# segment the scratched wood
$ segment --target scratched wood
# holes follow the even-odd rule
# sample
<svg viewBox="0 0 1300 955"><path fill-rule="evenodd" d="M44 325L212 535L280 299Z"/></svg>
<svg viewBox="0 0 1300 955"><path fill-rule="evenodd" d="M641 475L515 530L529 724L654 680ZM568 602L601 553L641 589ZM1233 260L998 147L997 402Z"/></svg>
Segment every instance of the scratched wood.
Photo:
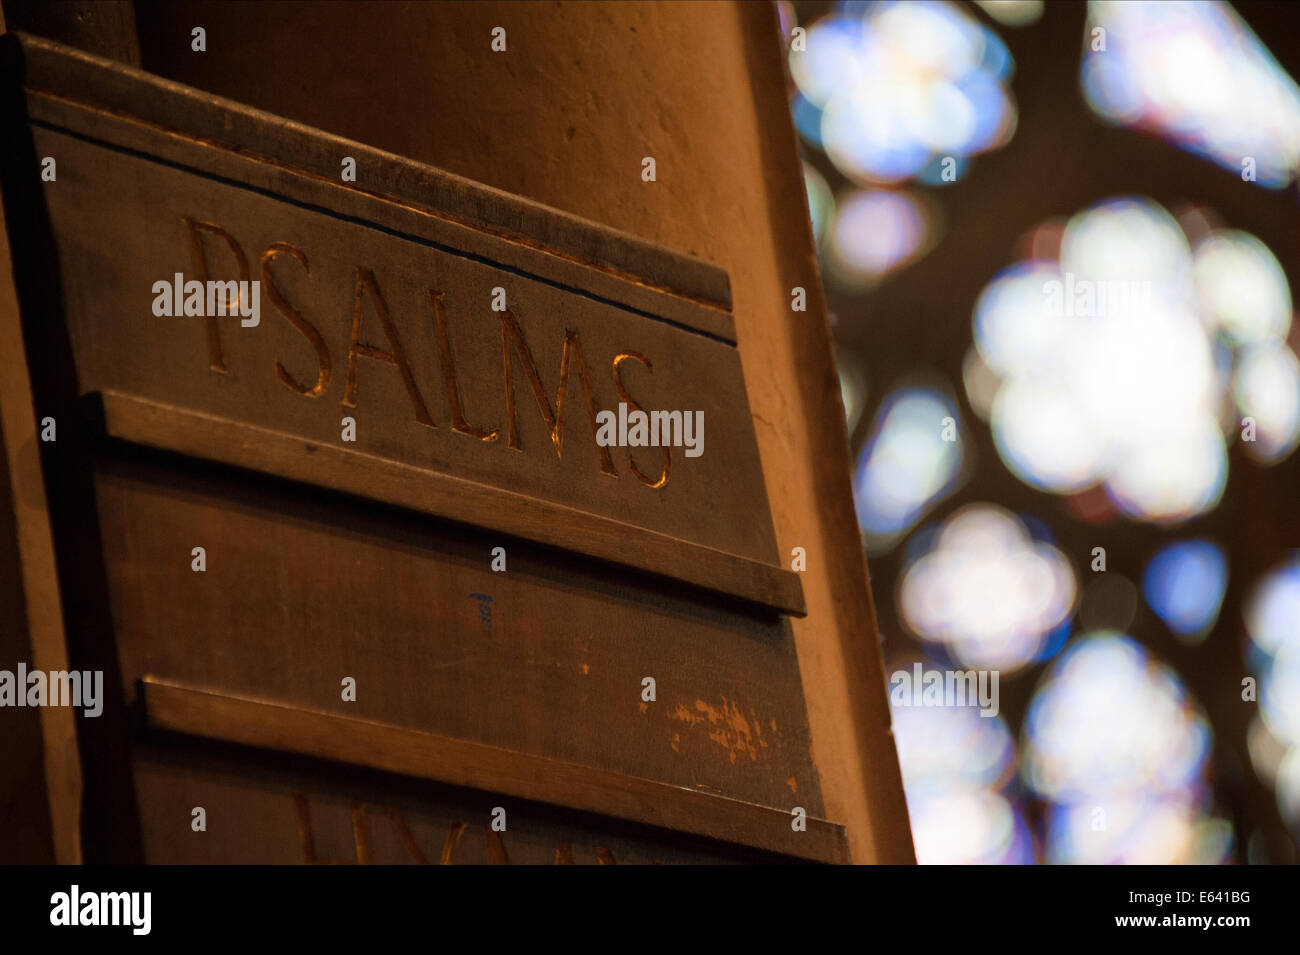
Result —
<svg viewBox="0 0 1300 955"><path fill-rule="evenodd" d="M792 827L790 813L701 791L619 773L613 773L387 724L198 689L146 676L139 682L146 721L153 728L313 757L341 760L346 763L556 805L816 861L846 862L848 841L842 828L815 817L805 818L802 829Z"/></svg>
<svg viewBox="0 0 1300 955"><path fill-rule="evenodd" d="M672 292L611 274L398 201L198 141L42 92L38 76L28 100L35 153L61 157L59 188L46 193L79 385L83 391L113 389L338 446L344 414L357 420L355 450L617 520L766 566L788 591L798 591L798 579L779 565L738 354L712 323L716 311ZM181 274L187 280L259 280L261 313L257 327L244 327L239 319L155 316L153 283ZM703 412L703 454L687 458L684 447L602 448L595 441L597 411L617 410L621 401L631 409ZM228 112L257 130L256 149L284 126L272 118L230 106ZM176 101L169 126L186 130L192 96ZM144 75L104 66L114 80L151 88ZM479 204L510 203L509 198L485 190ZM507 311L492 310L493 289L503 289ZM683 554L679 574L689 577L697 559ZM354 155L353 144L330 141L338 155ZM607 245L632 242L602 230ZM621 559L635 565L638 552L628 547Z"/></svg>
<svg viewBox="0 0 1300 955"><path fill-rule="evenodd" d="M110 391L94 395L87 414L101 419L107 437L313 483L435 515L453 515L462 522L618 563L631 563L639 569L802 616L802 593L793 574L779 572L767 565L663 535L644 527L585 514L575 509L339 447L309 443L285 433L250 426Z"/></svg>
<svg viewBox="0 0 1300 955"><path fill-rule="evenodd" d="M40 465L39 418L34 407L29 372L20 357L25 349L6 207L0 200L0 360L6 364L0 378L0 659L7 668L20 659L42 670L67 668L67 651L54 548ZM0 782L0 819L11 820L9 827L0 827L0 862L80 863L79 824L82 781L73 715L68 711L48 708L39 711L6 709L0 717L0 732L11 769Z"/></svg>
<svg viewBox="0 0 1300 955"><path fill-rule="evenodd" d="M146 861L161 864L467 865L533 865L724 864L805 861L715 840L703 840L461 787L441 786L384 774L341 770L312 761L248 750L188 744L177 738L138 747L133 759L142 808ZM505 831L491 829L492 809L505 808ZM204 808L207 831L193 830L193 809Z"/></svg>
<svg viewBox="0 0 1300 955"><path fill-rule="evenodd" d="M353 213L384 216L386 225L398 211L367 199L377 195L440 220L425 227L445 230L436 234L473 238L445 225L459 223L510 241L524 259L569 276L584 268L582 284L634 307L652 303L673 320L732 342L735 338L728 278L724 270L683 253L454 174L194 89L159 79L38 36L20 34L30 116L57 122L71 110L80 113L78 121L131 149L151 145L160 157L173 161L193 159L195 143L219 146L272 165L257 171L258 182L294 198L303 198L301 175L341 186L332 199ZM355 156L362 171L356 183L342 184L339 179L339 156ZM237 155L216 153L201 160L225 172L240 169ZM142 125L123 127L106 114L135 117ZM165 139L149 135L148 127L172 131ZM654 295L658 290L673 293L669 298Z"/></svg>
<svg viewBox="0 0 1300 955"><path fill-rule="evenodd" d="M37 708L11 709L0 710L0 729L3 733L3 753L8 767L0 776L0 819L27 820L27 824L0 831L0 865L30 864L48 861L53 855L50 805L47 801L41 719L44 711ZM0 609L0 667L12 669L15 661L32 659L32 641L27 618L18 527L14 518L12 487L4 428L0 422ZM0 392L0 405L6 403L8 396Z"/></svg>
<svg viewBox="0 0 1300 955"><path fill-rule="evenodd" d="M826 820L788 615L804 612L801 584L778 557L723 272L704 263L413 163L42 41L8 36L0 45L23 74L23 96L6 98L1 183L30 242L13 253L35 405L59 420L59 442L41 449L72 666L106 670L106 716L80 728L86 795L81 838L86 861L395 861L439 858L449 831L467 826L453 861L706 861L843 859L844 829ZM704 453L597 445L592 417L619 404L704 413ZM155 281L185 278L261 281L260 323L154 315ZM240 749L218 768L204 762L211 747L242 744L310 758L287 780L267 772L268 757ZM498 800L525 807L518 828L493 836L481 814ZM193 841L188 806L213 806L223 837ZM58 157L58 180L44 185L34 177L40 155ZM334 170L341 155L358 158L358 183L340 183ZM512 753L469 772L470 754ZM789 828L795 806L811 819L806 833ZM341 417L355 419L356 442L341 441ZM444 787L408 792L409 775ZM494 288L505 289L508 310L490 308ZM506 549L506 571L491 569L495 547ZM163 686L188 688L183 699L157 695ZM341 698L343 680L355 680L355 701ZM193 548L204 548L205 569L192 569Z"/></svg>
<svg viewBox="0 0 1300 955"><path fill-rule="evenodd" d="M722 794L788 811L799 804L815 815L822 811L801 698L789 675L797 672L786 621L769 612L692 598L664 585L612 576L595 562L398 511L355 508L345 499L221 473L183 459L146 460L131 450L96 462L95 483L111 618L129 701L136 681L147 675L200 687L390 723ZM492 572L488 554L494 545L506 546L507 572ZM357 680L356 702L341 700L342 678ZM206 572L191 570L193 547L205 547ZM642 700L643 678L655 679L656 701Z"/></svg>

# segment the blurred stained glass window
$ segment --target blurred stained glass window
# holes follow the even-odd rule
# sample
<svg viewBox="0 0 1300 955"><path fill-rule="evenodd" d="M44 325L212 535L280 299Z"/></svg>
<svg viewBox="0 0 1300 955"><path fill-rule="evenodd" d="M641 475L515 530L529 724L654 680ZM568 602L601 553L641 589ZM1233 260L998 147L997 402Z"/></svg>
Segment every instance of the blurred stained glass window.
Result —
<svg viewBox="0 0 1300 955"><path fill-rule="evenodd" d="M890 692L917 857L923 862L1296 862L1300 835L1300 515L1300 364L1293 296L1300 253L1292 191L1300 168L1300 91L1284 64L1300 64L1300 40L1278 9L1216 2L839 2L780 2L792 118L802 145L811 221L825 279L855 464L851 482L880 615L887 675L980 670L999 674L1000 705L918 705Z"/></svg>

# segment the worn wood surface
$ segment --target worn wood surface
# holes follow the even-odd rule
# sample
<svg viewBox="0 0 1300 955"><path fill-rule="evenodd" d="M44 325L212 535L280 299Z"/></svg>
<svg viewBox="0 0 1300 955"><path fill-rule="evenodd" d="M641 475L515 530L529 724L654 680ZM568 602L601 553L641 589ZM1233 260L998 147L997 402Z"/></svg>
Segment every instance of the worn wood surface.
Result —
<svg viewBox="0 0 1300 955"><path fill-rule="evenodd" d="M173 864L474 865L490 864L533 865L725 864L752 862L798 863L805 860L584 813L577 813L547 804L302 758L289 753L205 743L192 737L170 734L137 746L132 757L145 824L145 858L152 863ZM505 831L491 830L492 809L505 809ZM195 831L192 825L196 806L205 809L206 831Z"/></svg>
<svg viewBox="0 0 1300 955"><path fill-rule="evenodd" d="M613 572L595 561L340 495L217 468L202 460L147 458L129 449L98 461L94 476L112 626L128 693L145 674L227 693L383 722L730 796L788 810L796 805L822 813L786 622L777 614ZM491 571L492 547L506 547L506 572ZM343 678L356 680L355 703L341 699ZM192 548L204 547L206 570L193 571ZM647 676L655 681L655 700L642 699Z"/></svg>
<svg viewBox="0 0 1300 955"><path fill-rule="evenodd" d="M782 59L787 55L773 4L754 2L451 2L392 8L388 18L370 17L363 1L294 8L270 1L215 8L186 0L141 0L141 63L154 73L417 160L718 263L730 275L738 343L781 555L803 546L809 571L801 576L809 615L792 623L828 815L848 825L856 862L907 862L914 857L886 694L886 678L850 486L851 461ZM213 43L201 58L176 41L201 10ZM865 316L866 335L889 335L915 315L906 308ZM483 40L497 24L518 40L507 55L488 55ZM639 163L646 154L656 157L660 180L652 186L639 180ZM791 288L808 292L808 312L791 311ZM892 383L869 381L873 393Z"/></svg>
<svg viewBox="0 0 1300 955"><path fill-rule="evenodd" d="M95 55L137 67L141 64L134 3L128 0L3 0L0 13L0 33L6 26L9 30L26 32L60 42Z"/></svg>
<svg viewBox="0 0 1300 955"><path fill-rule="evenodd" d="M115 391L137 410L173 407L213 424L204 448L196 429L136 427L132 448L101 447L91 477L106 596L102 609L129 699L145 673L275 704L325 711L788 811L791 804L825 815L801 691L826 693L827 666L854 654L839 631L846 626L840 573L818 583L819 618L809 623L799 649L820 675L801 688L789 623L772 609L799 610L801 587L780 567L792 543L825 557L824 527L790 538L788 515L806 501L770 436L763 438L764 464L781 478L779 508L788 516L780 550L772 528L724 272L353 144L359 168L379 175L348 186L335 181L340 140L29 41L31 139L41 152L58 151L61 191L47 189L45 216L56 242L60 306L49 311L69 332L77 395ZM466 532L458 514L413 515L411 500L393 500L400 467L462 479L730 557L705 571L671 567L671 548L639 553L643 539L606 536L612 555L585 549L571 524L577 555L510 537L510 573L496 577L487 568L493 531ZM594 404L617 400L611 357L636 352L647 360L624 359L628 387L644 406L705 409L706 451L703 459L675 458L670 482L651 489L635 472L658 475L656 449L613 449L616 478L591 443L582 382L570 374L562 456L540 404L552 403L566 358L590 363ZM285 794L267 796L262 774L192 772L193 747L180 742L160 763L133 742L140 824L146 858L195 858L171 827L169 785L186 792L197 782L250 820L238 844L249 850ZM287 309L264 297L261 328L218 327L220 370L204 320L176 319L170 326L148 314L151 282L196 263L235 279L240 253L259 278L266 262ZM360 426L356 450L388 465L388 495L364 488L366 456L352 477L297 484L220 466L256 467L272 432L341 451L338 416L353 413ZM859 785L840 757L878 751L878 726L838 727L817 752L836 781L836 808L851 806L858 858L905 856L888 807L865 828ZM758 257L721 256L746 274L744 319L764 338L758 353L783 362L783 335L749 309L789 276L754 274ZM798 418L806 411L764 363L753 397L762 425ZM518 405L509 416L503 397L502 320L487 309L487 291L506 285L520 335L506 340ZM700 179L730 196L719 201L742 219L763 218L724 173ZM201 575L189 570L190 548L203 542L219 558ZM338 701L338 678L358 674L362 691L354 705ZM641 707L641 677L665 673L658 700ZM401 343L411 374L373 354ZM306 319L329 357L332 379L323 383L319 342L288 316ZM440 337L428 279L439 287L448 348ZM871 781L888 802L897 764ZM535 358L541 397L535 397L520 351ZM600 565L591 556L652 571L658 579ZM141 451L139 445L185 452L184 458ZM537 197L486 170L482 178ZM737 567L765 568L747 584Z"/></svg>
<svg viewBox="0 0 1300 955"><path fill-rule="evenodd" d="M843 828L814 817L806 820L806 830L795 830L790 813L706 792L418 731L355 718L211 692L145 677L140 690L147 723L153 728L314 757L486 791L499 796L530 800L747 846L814 861L846 862L847 842Z"/></svg>
<svg viewBox="0 0 1300 955"><path fill-rule="evenodd" d="M151 127L32 94L36 152L62 159L59 187L47 196L81 389L114 389L295 434L314 443L340 444L343 415L357 421L355 449L627 523L771 567L785 594L798 592L798 578L779 568L740 364L732 346L590 288L608 275L408 208L202 143L175 140ZM179 274L188 278L262 281L261 314L258 327L243 327L238 320L155 316L153 284ZM688 458L684 448L600 448L595 441L597 411L617 410L621 401L632 408L703 413L703 454ZM682 305L673 295L623 283L632 294ZM510 310L495 313L489 305L495 288L503 289Z"/></svg>
<svg viewBox="0 0 1300 955"><path fill-rule="evenodd" d="M6 364L0 376L0 510L0 612L0 668L11 669L20 660L39 670L66 670L68 657L56 560L40 460L39 421L24 356L25 348L5 203L0 200L0 359ZM0 708L0 737L6 742L5 758L12 761L0 789L0 816L7 804L14 819L24 818L19 812L37 814L0 848L0 857L10 861L74 863L81 861L80 833L81 773L73 714L66 709L46 708L37 711Z"/></svg>
<svg viewBox="0 0 1300 955"><path fill-rule="evenodd" d="M803 614L802 596L795 577L772 566L662 535L637 525L596 517L578 510L333 445L307 442L291 434L255 427L110 391L92 395L87 414L100 417L107 437L306 482L474 525L480 528L583 554L794 614Z"/></svg>
<svg viewBox="0 0 1300 955"><path fill-rule="evenodd" d="M134 118L137 130L119 130L113 137L125 143L146 135L140 125L167 132L172 148L182 152L185 141L232 151L266 164L288 167L319 183L335 185L357 196L377 195L445 221L461 223L551 257L598 270L623 284L598 279L602 289L621 289L614 294L640 301L655 301L635 290L666 291L686 302L706 306L704 311L683 307L673 316L700 330L734 341L729 282L725 271L699 259L595 222L373 146L363 141L351 140L137 70L38 36L23 36L25 85L33 117L44 118L76 104L95 112ZM340 182L340 157L349 155L359 160L356 183Z"/></svg>

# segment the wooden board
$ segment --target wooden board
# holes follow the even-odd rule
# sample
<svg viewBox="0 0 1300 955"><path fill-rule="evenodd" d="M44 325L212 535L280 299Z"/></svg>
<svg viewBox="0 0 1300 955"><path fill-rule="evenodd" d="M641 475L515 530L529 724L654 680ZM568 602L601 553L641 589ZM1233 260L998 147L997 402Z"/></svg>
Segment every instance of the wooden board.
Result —
<svg viewBox="0 0 1300 955"><path fill-rule="evenodd" d="M130 451L97 461L94 481L111 618L127 701L135 700L135 683L146 675L205 689L385 722L777 806L822 811L800 696L789 678L796 669L787 623L770 613L700 600L651 582L613 576L595 562L388 509L354 507L346 498L214 471L202 463L147 459ZM506 543L507 572L490 570L490 546ZM356 680L356 702L342 701L342 679ZM192 548L204 547L206 571L193 572ZM643 701L643 679L655 680L656 701Z"/></svg>
<svg viewBox="0 0 1300 955"><path fill-rule="evenodd" d="M847 833L825 816L789 619L805 610L799 578L780 566L723 271L698 261L444 173L39 40L6 38L24 84L3 180L32 244L14 252L35 406L59 420L59 441L41 449L72 663L109 674L105 718L78 721L87 795L82 839L87 861L286 861L262 822L318 792L378 806L414 778L442 789L407 806L430 827L450 827L484 801L524 806L520 853L563 855L561 843L646 861L845 860ZM704 454L597 445L592 416L619 403L704 414ZM260 321L156 315L155 282L260 279ZM225 849L195 851L173 827L175 802L207 799L248 825ZM307 761L293 783L270 780L264 750ZM201 768L211 746L238 748L218 771ZM42 155L58 159L58 179L42 184L34 174ZM340 157L357 159L357 183L334 176Z"/></svg>
<svg viewBox="0 0 1300 955"><path fill-rule="evenodd" d="M776 564L775 541L729 312L725 273L579 221L534 224L535 207L460 180L440 190L455 197L451 211L429 204L442 194L429 189L420 205L409 198L412 164L283 123L275 118L80 57L54 57L49 44L32 40L27 85L34 151L59 160L57 187L45 190L79 387L83 392L116 391L292 436L311 446L340 447L653 532L683 546L644 568L797 613L804 611L798 578ZM702 415L703 441L694 457L683 447L601 447L596 442L598 412L617 412L625 408ZM260 281L255 318L155 315L155 282ZM287 165L288 157L326 153L360 161L359 186ZM558 235L574 250L602 243L597 264L543 244ZM106 112L99 99L150 105L147 119ZM602 548L596 555L638 568L642 547ZM607 264L610 260L658 267L661 271L638 281ZM481 221L537 225L539 235L508 236ZM516 498L495 501L495 525L515 524ZM456 519L456 507L432 496L425 506ZM393 196L373 192L391 181L407 187ZM355 441L344 441L344 416L355 420ZM301 467L288 476L330 484ZM62 95L69 73L86 86ZM450 179L425 168L422 180Z"/></svg>
<svg viewBox="0 0 1300 955"><path fill-rule="evenodd" d="M153 728L325 759L493 793L503 802L524 800L568 807L588 813L756 848L812 861L846 861L848 853L844 830L819 818L807 819L803 830L792 827L792 814L703 791L605 771L356 718L213 693L146 677L140 683L147 723Z"/></svg>
<svg viewBox="0 0 1300 955"><path fill-rule="evenodd" d="M655 827L629 824L475 790L441 785L244 748L199 745L177 736L138 747L133 760L144 823L144 859L156 864L593 865L664 864L723 864L803 861L712 839L698 839ZM505 831L492 830L493 809L505 809ZM206 830L193 829L195 808L204 809Z"/></svg>

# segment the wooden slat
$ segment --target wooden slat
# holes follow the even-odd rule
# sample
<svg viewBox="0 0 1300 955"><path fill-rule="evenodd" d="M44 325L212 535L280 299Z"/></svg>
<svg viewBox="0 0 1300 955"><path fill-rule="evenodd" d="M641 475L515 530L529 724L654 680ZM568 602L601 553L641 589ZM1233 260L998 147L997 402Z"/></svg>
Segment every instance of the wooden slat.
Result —
<svg viewBox="0 0 1300 955"><path fill-rule="evenodd" d="M527 496L561 509L530 509L573 523L575 511L601 518L586 553L716 590L786 611L802 605L798 578L782 568L729 310L704 302L726 292L726 272L697 262L396 157L357 149L365 189L332 173L340 151L356 144L38 40L24 38L28 117L36 155L57 155L65 172L60 189L49 191L40 221L54 237L60 296L51 300L64 321L79 390L113 391L322 445L338 445L329 404L364 410L364 424L350 449L415 468L507 492L487 499L513 506ZM201 322L159 321L147 308L157 278L260 261L267 293L276 287L267 257L273 247L302 256L284 277L296 319L285 313L247 330ZM589 419L624 394L627 378L642 408L694 410L700 442L684 453L591 448L573 395L581 387ZM374 352L352 348L380 333L401 361L402 378L373 366ZM521 369L530 375L540 416L514 402ZM487 314L487 296L509 288L512 313ZM315 348L316 386L305 392L294 378L306 374ZM479 526L512 534L515 526L470 520ZM569 399L569 454L560 402ZM560 533L583 542L590 535L574 526ZM703 419L710 420L709 454L703 456ZM434 512L457 520L459 502ZM647 544L643 556L622 544Z"/></svg>
<svg viewBox="0 0 1300 955"><path fill-rule="evenodd" d="M105 432L110 438L292 479L354 494L570 551L735 597L800 617L806 613L800 581L793 572L564 506L341 447L313 443L299 437L106 390L93 396L101 405Z"/></svg>
<svg viewBox="0 0 1300 955"><path fill-rule="evenodd" d="M12 506L14 541L16 546L23 606L0 606L0 631L15 624L21 633L25 620L27 633L20 640L30 648L30 666L45 671L68 669L68 654L55 547L39 452L38 421L27 364L5 205L0 200L0 353L5 359L5 370L0 376L0 469L8 472L0 481L0 507ZM43 751L44 784L56 862L63 865L82 862L80 839L82 772L73 711L62 707L42 707L39 711Z"/></svg>
<svg viewBox="0 0 1300 955"><path fill-rule="evenodd" d="M694 308L673 311L678 321L730 342L736 341L729 280L725 269L645 240L415 161L269 114L39 37L17 33L23 52L24 84L32 118L57 123L66 122L69 108L94 112L117 123L91 123L94 132L122 145L193 161L196 146L209 155L199 163L214 163L226 174L237 159L292 171L328 186L342 196L371 197L469 227L564 262L578 263L618 281L623 296L651 290L693 304ZM365 174L358 183L340 183L338 172L340 156L352 156ZM150 130L163 132L175 142L160 150ZM122 119L128 119L135 129L122 128ZM83 115L75 125L86 126L89 119Z"/></svg>
<svg viewBox="0 0 1300 955"><path fill-rule="evenodd" d="M293 706L223 694L147 676L141 680L141 695L149 728L319 758L566 807L631 822L656 826L807 860L837 863L847 862L847 836L842 826L809 816L806 831L793 831L789 812L695 790L402 727Z"/></svg>

